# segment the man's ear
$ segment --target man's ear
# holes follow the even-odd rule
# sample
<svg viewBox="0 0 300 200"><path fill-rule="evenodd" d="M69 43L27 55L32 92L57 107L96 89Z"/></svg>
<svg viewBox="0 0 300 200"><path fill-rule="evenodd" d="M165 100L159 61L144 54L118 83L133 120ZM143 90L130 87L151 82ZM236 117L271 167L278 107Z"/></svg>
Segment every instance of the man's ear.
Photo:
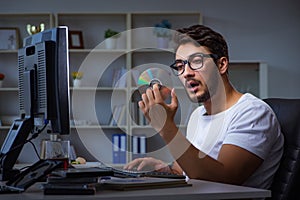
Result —
<svg viewBox="0 0 300 200"><path fill-rule="evenodd" d="M227 73L228 69L228 64L229 66L228 59L225 57L221 57L218 62L218 68L221 75L222 73L222 75L226 73Z"/></svg>

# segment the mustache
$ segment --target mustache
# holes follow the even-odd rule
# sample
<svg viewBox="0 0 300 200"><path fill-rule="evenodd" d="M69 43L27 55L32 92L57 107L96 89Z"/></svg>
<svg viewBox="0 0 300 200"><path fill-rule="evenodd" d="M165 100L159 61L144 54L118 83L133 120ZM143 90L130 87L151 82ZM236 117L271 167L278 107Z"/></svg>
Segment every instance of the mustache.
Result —
<svg viewBox="0 0 300 200"><path fill-rule="evenodd" d="M186 79L184 83L184 86L188 88L193 86L194 85L203 85L202 81L194 79L195 78L189 78L191 79Z"/></svg>

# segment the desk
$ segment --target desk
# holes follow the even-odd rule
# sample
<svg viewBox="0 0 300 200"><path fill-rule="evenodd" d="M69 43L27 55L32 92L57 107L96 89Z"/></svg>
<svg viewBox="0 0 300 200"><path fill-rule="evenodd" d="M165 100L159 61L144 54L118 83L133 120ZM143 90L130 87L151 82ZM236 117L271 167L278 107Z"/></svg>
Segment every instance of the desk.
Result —
<svg viewBox="0 0 300 200"><path fill-rule="evenodd" d="M0 199L10 200L10 199L14 200L19 199L23 200L28 199L94 199L117 200L115 199L138 200L171 200L175 199L178 200L221 199L243 199L260 198L271 197L271 191L267 190L245 187L218 183L200 180L190 180L189 182L194 185L190 187L170 188L145 190L125 191L114 191L110 190L98 191L96 195L86 195L82 196L78 195L65 195L61 196L49 195L43 195L43 192L39 188L39 184L32 186L25 192L20 194L1 194Z"/></svg>

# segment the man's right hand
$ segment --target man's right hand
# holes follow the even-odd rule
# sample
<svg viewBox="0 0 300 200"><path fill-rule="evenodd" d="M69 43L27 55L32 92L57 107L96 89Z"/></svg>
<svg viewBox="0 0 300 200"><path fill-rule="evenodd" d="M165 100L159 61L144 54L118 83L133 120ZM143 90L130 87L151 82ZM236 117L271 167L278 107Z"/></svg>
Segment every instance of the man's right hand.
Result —
<svg viewBox="0 0 300 200"><path fill-rule="evenodd" d="M171 172L171 171L168 165L162 161L151 157L146 157L142 158L139 158L135 159L124 166L124 169L129 170L135 170L142 171L140 170L147 171L158 171Z"/></svg>

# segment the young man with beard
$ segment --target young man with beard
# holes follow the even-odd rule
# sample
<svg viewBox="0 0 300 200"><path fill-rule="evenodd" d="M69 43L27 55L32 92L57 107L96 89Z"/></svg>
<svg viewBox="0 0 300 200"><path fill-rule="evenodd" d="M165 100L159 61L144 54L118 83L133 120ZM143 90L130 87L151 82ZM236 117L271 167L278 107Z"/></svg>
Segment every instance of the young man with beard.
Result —
<svg viewBox="0 0 300 200"><path fill-rule="evenodd" d="M174 164L170 166L160 160L150 157L134 159L123 168L132 170L135 166L139 170L151 166L156 170L171 172L180 174L184 173L190 178L199 179L268 189L272 182L273 176L278 167L283 150L283 137L276 116L267 104L249 93L243 94L237 91L230 82L228 75L229 60L227 44L222 35L203 25L195 25L190 27L177 30L176 39L177 48L175 62L170 66L183 84L191 101L198 102L200 106L193 112L189 120L186 137L181 133L173 120L178 107L178 100L173 88L171 92L171 104L165 103L160 93L158 85L154 85L153 89L148 89L142 96L139 106L149 121L152 127L156 129L166 143L175 160Z"/></svg>

